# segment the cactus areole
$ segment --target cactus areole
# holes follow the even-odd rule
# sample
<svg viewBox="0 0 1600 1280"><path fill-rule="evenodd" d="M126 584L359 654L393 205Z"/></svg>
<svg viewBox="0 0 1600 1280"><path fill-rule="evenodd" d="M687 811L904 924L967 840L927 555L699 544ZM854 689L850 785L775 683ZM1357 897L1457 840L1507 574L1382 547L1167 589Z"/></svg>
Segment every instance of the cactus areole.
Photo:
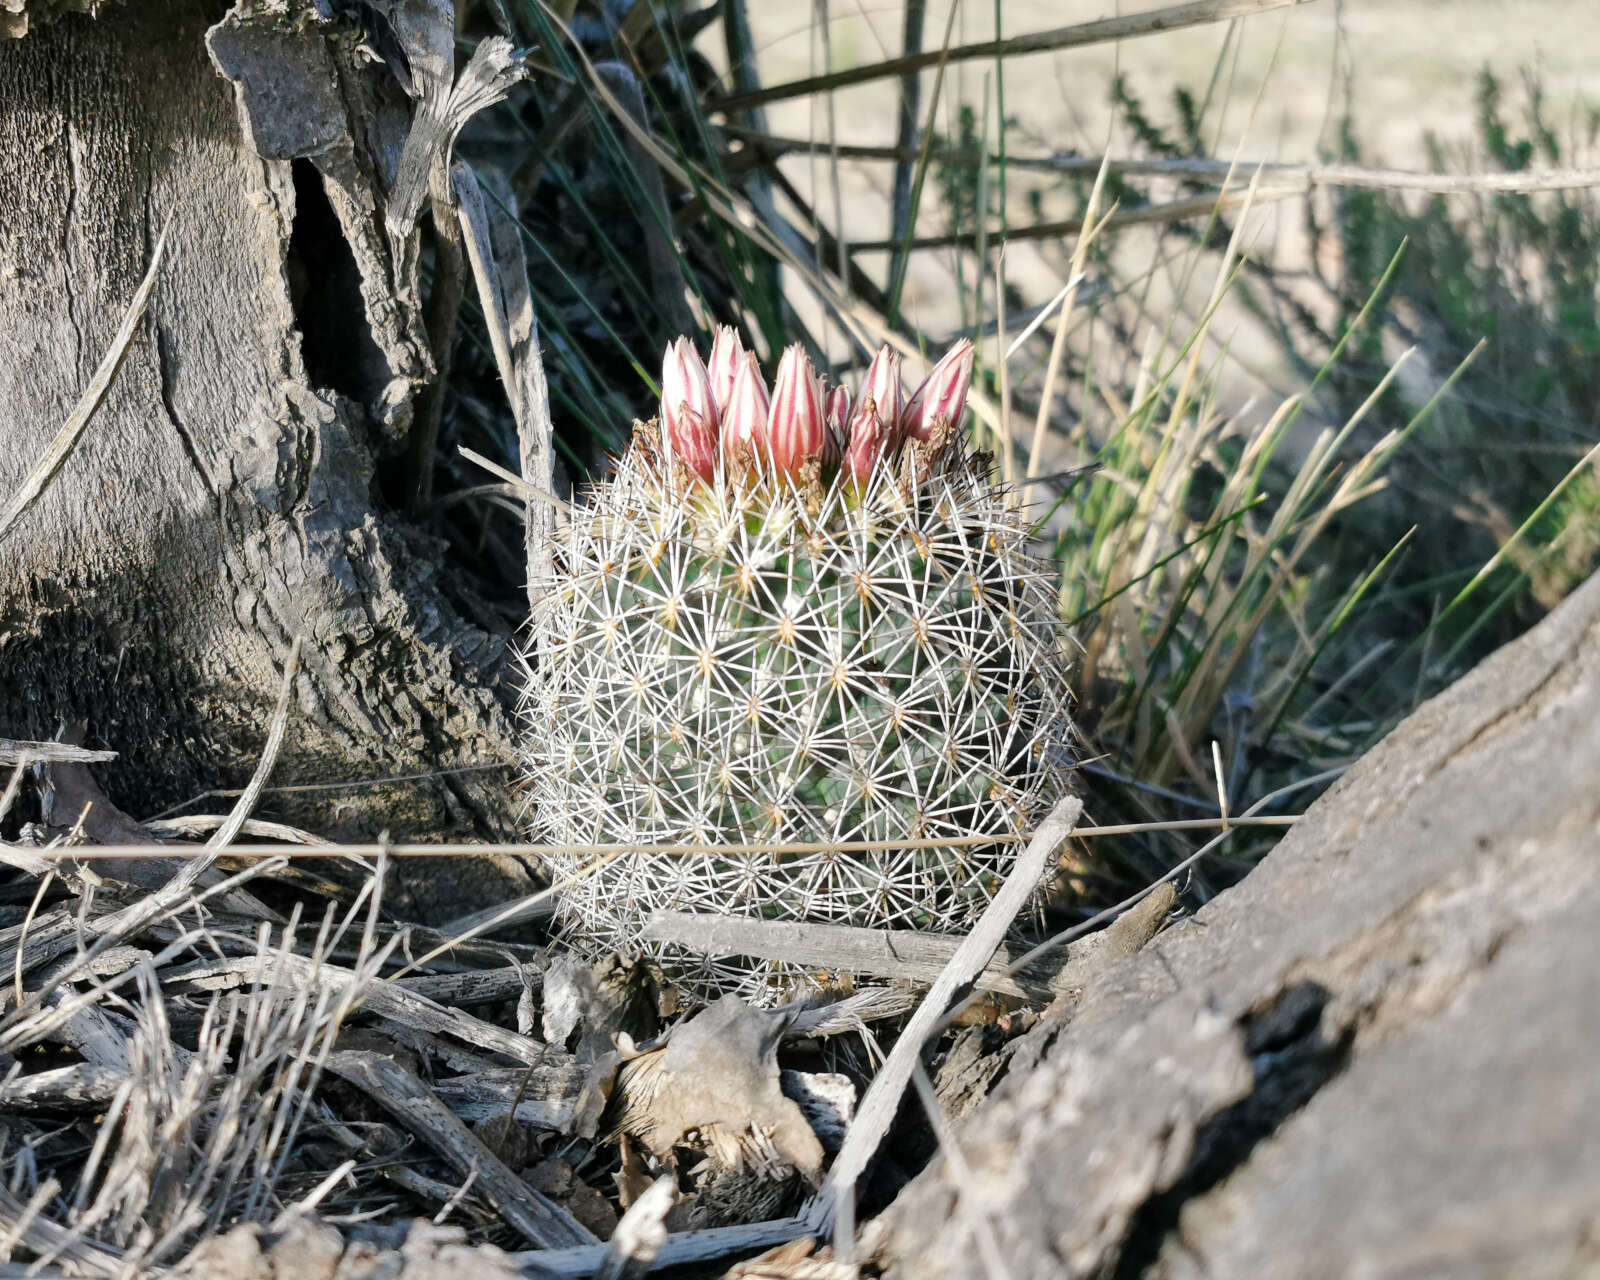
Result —
<svg viewBox="0 0 1600 1280"><path fill-rule="evenodd" d="M770 393L731 329L718 334L710 372L687 340L668 347L659 419L639 424L614 476L580 496L552 551L557 573L533 613L524 704L530 817L540 839L556 845L633 843L819 845L815 850L613 856L594 871L595 856L552 852L546 867L559 882L565 941L591 951L636 948L643 923L658 909L963 933L1015 860L1015 840L969 843L971 836L1025 836L1067 789L1071 746L1067 655L1047 568L1028 553L1026 521L958 431L972 372L971 344L958 343L909 399L901 395L898 358L882 352L853 398L826 389L801 349L786 352ZM661 960L690 989L777 999L797 980L828 981L784 966L666 955ZM851 850L851 842L942 841L945 846Z"/></svg>

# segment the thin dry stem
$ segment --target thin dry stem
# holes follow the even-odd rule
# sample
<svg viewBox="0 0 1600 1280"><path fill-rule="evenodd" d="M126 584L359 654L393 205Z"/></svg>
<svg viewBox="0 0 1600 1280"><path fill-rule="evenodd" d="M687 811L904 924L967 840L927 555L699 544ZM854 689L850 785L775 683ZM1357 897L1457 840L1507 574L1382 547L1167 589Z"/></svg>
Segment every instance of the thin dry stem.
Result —
<svg viewBox="0 0 1600 1280"><path fill-rule="evenodd" d="M0 510L0 541L4 540L20 518L37 500L65 463L98 409L130 346L155 284L171 223L170 218L157 240L145 275L125 312L112 341L83 394L59 432L17 490Z"/></svg>
<svg viewBox="0 0 1600 1280"><path fill-rule="evenodd" d="M946 55L950 62L983 60L1087 46L1229 20L1302 3L1307 0L1196 0L1139 14L1105 19L1013 37L952 47L945 51L929 51L717 98L713 104L716 110L736 111L768 102L835 90L842 87L890 77L900 77L935 65Z"/></svg>
<svg viewBox="0 0 1600 1280"><path fill-rule="evenodd" d="M229 859L264 858L290 860L331 857L335 854L407 858L563 855L567 856L616 856L646 854L670 856L725 856L735 854L869 853L894 850L959 847L992 842L1025 843L1030 837L1018 834L913 840L741 842L694 844L668 843L590 843L544 844L525 842L466 844L404 844L352 843L299 848L274 845L235 845L227 851ZM1076 828L1073 835L1085 838L1153 832L1214 829L1221 824L1214 817L1157 822L1102 825ZM159 856L172 858L189 852L178 846L164 846L155 850L147 846L97 846L72 849L69 856L90 861L105 857ZM1291 826L1296 817L1270 815L1252 819L1253 826ZM190 856L201 856L198 848Z"/></svg>

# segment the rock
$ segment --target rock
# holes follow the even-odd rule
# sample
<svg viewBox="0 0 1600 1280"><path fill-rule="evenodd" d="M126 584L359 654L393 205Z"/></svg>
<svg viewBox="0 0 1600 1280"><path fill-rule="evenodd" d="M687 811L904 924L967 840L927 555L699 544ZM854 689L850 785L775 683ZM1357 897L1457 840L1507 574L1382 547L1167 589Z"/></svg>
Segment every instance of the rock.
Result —
<svg viewBox="0 0 1600 1280"><path fill-rule="evenodd" d="M829 1155L836 1155L854 1115L858 1099L855 1083L846 1075L829 1072L806 1072L786 1069L780 1072L780 1085L783 1095L795 1103L815 1134L824 1152Z"/></svg>
<svg viewBox="0 0 1600 1280"><path fill-rule="evenodd" d="M891 1277L982 1275L982 1258L1000 1261L1009 1277L1570 1275L1600 1271L1600 712L1600 578L1593 579L1539 626L1417 711L1323 798L1248 878L1087 985L1075 1005L1056 1011L1023 1039L1004 1083L957 1131L971 1178L961 1183L943 1160L926 1170L876 1224L880 1261Z"/></svg>
<svg viewBox="0 0 1600 1280"><path fill-rule="evenodd" d="M360 1227L346 1240L338 1230L307 1215L293 1214L269 1229L257 1224L240 1225L199 1245L174 1272L180 1280L454 1280L469 1274L476 1280L516 1280L524 1274L507 1254L491 1245L469 1246L459 1228L436 1226L424 1220Z"/></svg>

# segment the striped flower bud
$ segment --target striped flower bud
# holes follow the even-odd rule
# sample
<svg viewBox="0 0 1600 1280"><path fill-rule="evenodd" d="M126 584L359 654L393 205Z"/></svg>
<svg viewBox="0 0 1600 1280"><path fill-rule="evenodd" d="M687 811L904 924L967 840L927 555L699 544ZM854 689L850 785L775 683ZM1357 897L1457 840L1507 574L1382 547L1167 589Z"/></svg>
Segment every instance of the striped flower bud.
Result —
<svg viewBox="0 0 1600 1280"><path fill-rule="evenodd" d="M725 458L731 462L738 461L747 466L754 459L765 455L768 445L768 429L770 398L754 353L744 352L742 356L726 407L722 415L720 444Z"/></svg>
<svg viewBox="0 0 1600 1280"><path fill-rule="evenodd" d="M720 415L725 411L732 396L737 375L745 353L738 331L730 326L719 326L713 342L708 368L708 374L713 401Z"/></svg>
<svg viewBox="0 0 1600 1280"><path fill-rule="evenodd" d="M668 346L663 362L661 420L672 457L703 479L711 479L714 473L717 444L717 414L705 365L688 339L681 336Z"/></svg>
<svg viewBox="0 0 1600 1280"><path fill-rule="evenodd" d="M962 338L937 363L906 405L902 417L902 438L926 443L934 436L936 423L941 420L951 429L959 422L971 384L974 356L972 342Z"/></svg>
<svg viewBox="0 0 1600 1280"><path fill-rule="evenodd" d="M825 404L825 418L830 431L838 440L843 441L847 434L852 402L848 388L839 385L827 393Z"/></svg>
<svg viewBox="0 0 1600 1280"><path fill-rule="evenodd" d="M824 414L826 429L822 458L825 469L836 469L841 463L851 407L851 397L847 388L840 386L825 391L824 404Z"/></svg>
<svg viewBox="0 0 1600 1280"><path fill-rule="evenodd" d="M777 474L798 478L806 462L822 459L827 441L822 382L802 348L797 344L787 348L781 359L774 383L769 419L769 432L772 461Z"/></svg>
<svg viewBox="0 0 1600 1280"><path fill-rule="evenodd" d="M847 428L844 469L859 482L866 482L881 457L897 448L900 442L903 402L899 357L886 346L879 351L869 368Z"/></svg>

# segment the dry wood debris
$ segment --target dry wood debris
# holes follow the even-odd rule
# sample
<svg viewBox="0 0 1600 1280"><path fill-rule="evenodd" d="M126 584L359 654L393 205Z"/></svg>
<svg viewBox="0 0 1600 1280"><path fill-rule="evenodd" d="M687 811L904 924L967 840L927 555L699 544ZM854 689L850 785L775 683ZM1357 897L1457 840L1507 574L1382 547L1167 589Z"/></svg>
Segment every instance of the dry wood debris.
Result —
<svg viewBox="0 0 1600 1280"><path fill-rule="evenodd" d="M855 1177L877 1145L856 1121L856 1097L867 1090L876 1130L895 1109L876 1058L910 1012L933 1030L1006 932L1005 906L928 1004L916 985L862 987L831 1001L760 1011L733 998L690 1010L653 965L619 956L592 966L518 942L463 942L387 918L382 859L325 874L277 859L232 860L214 833L210 859L185 858L103 797L76 752L13 744L35 762L20 801L37 816L1 853L0 923L0 1177L0 1257L85 1274L275 1276L456 1275L468 1252L482 1275L636 1275L653 1265L737 1258L817 1234L800 1210L844 1152ZM797 1243L744 1274L832 1276L844 1265ZM149 843L149 862L62 857L69 846L91 851L95 833L122 846ZM221 837L242 830L273 762L269 751L253 785L216 827ZM1004 1047L1012 1033L990 1024L986 1043ZM1051 995L1047 974L1034 986L1035 1009Z"/></svg>

